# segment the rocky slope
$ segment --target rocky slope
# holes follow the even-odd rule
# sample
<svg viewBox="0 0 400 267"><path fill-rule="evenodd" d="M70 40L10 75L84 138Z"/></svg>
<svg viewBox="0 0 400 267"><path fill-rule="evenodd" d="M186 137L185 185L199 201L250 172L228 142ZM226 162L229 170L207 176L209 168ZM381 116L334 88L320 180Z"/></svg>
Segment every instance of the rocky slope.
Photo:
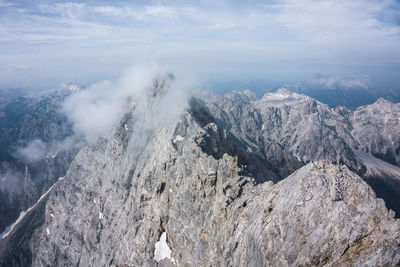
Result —
<svg viewBox="0 0 400 267"><path fill-rule="evenodd" d="M364 156L359 154L360 143L352 133L354 129L348 113L330 108L310 98L282 91L259 98L249 92L237 93L223 97L205 94L198 99L192 99L187 109L169 111L165 104L169 103L168 79L157 83L138 101L133 100L129 110L115 129L114 134L82 149L73 160L64 179L60 180L13 228L9 234L0 240L1 263L5 265L64 266L121 266L302 266L352 266L356 265L393 266L400 264L400 221L394 218L394 212L386 209L384 201L376 198L374 191L353 170L366 175L373 167L381 170L383 165L373 165Z"/></svg>
<svg viewBox="0 0 400 267"><path fill-rule="evenodd" d="M335 163L344 163L355 170L361 169L361 165L356 161L352 148L356 148L358 144L351 134L352 127L348 119L327 106L309 97L290 92L282 88L275 93L269 93L259 98L249 91L240 93L236 92L226 96L208 95L202 96L205 106L221 125L245 143L248 148L270 163L271 167L276 173L278 179L282 179L304 164L313 160L326 159Z"/></svg>
<svg viewBox="0 0 400 267"><path fill-rule="evenodd" d="M229 131L246 145L248 149L260 157L269 169L273 171L277 180L284 178L295 170L311 161L324 160L337 164L342 163L361 176L374 188L379 197L385 198L387 206L400 214L400 206L397 200L400 196L400 180L398 176L392 174L400 172L399 166L390 166L389 171L385 164L380 164L378 158L395 165L400 154L399 146L400 110L400 104L395 104L380 98L375 104L360 107L354 112L344 107L332 108L312 98L289 91L282 88L274 93L268 93L260 97L250 91L234 92L224 96L213 95L206 93L201 94L202 103L220 125ZM366 156L360 155L367 152Z"/></svg>
<svg viewBox="0 0 400 267"><path fill-rule="evenodd" d="M362 150L371 153L375 156L394 165L400 166L400 103L393 103L381 98L374 103L370 105L360 107L352 113L351 118L353 129L352 133L357 139L360 144Z"/></svg>

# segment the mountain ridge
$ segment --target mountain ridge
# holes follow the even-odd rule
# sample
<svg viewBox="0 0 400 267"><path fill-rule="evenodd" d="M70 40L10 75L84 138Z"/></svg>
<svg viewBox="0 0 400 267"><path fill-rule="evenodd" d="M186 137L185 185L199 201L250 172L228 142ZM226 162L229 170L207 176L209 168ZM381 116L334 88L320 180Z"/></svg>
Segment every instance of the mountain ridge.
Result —
<svg viewBox="0 0 400 267"><path fill-rule="evenodd" d="M155 245L165 233L176 265L237 265L256 264L306 265L369 264L380 266L394 266L399 263L399 222L372 190L354 171L366 175L365 158L360 158L356 152L360 145L353 135L350 117L311 98L282 92L259 99L250 93L232 93L231 97L200 94L189 101L189 107L181 112L174 113L164 125L144 122L156 114L163 95L147 94L141 107L133 105L114 130L114 134L80 150L67 171L66 178L60 181L37 208L38 225L28 230L34 235L29 239L18 239L18 230L0 241L2 264L15 262L17 254L23 261L40 267L49 264L62 265L105 265L152 266L174 264L168 257L158 262L154 258ZM152 115L144 120L139 116L149 108ZM10 239L16 240L12 245Z"/></svg>

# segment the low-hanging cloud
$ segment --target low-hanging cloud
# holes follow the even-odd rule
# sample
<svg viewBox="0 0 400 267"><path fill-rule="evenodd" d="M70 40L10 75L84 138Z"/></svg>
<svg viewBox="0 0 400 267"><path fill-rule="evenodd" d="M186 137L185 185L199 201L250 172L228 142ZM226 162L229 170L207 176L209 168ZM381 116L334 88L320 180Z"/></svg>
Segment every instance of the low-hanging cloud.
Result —
<svg viewBox="0 0 400 267"><path fill-rule="evenodd" d="M73 127L73 134L62 140L55 140L47 144L38 138L29 142L24 146L16 149L14 156L26 162L36 162L45 158L52 157L58 153L80 147L86 143L94 143L101 137L110 137L125 114L130 111L134 111L135 121L135 128L132 134L137 141L150 129L162 127L171 122L187 107L187 102L190 92L189 88L193 85L193 80L187 78L183 75L177 77L157 66L136 66L123 73L120 78L115 81L104 81L91 85L87 89L76 92L67 97L62 105L60 112L64 114ZM164 87L160 86L164 82Z"/></svg>
<svg viewBox="0 0 400 267"><path fill-rule="evenodd" d="M47 151L47 146L42 140L38 139L34 139L34 140L28 143L25 147L21 147L16 150L15 155L18 158L22 159L23 161L30 162L35 162L42 159L45 155Z"/></svg>
<svg viewBox="0 0 400 267"><path fill-rule="evenodd" d="M33 163L37 162L46 158L51 158L56 156L59 152L70 151L73 149L77 148L84 144L84 140L80 137L76 135L66 137L62 140L54 140L48 143L44 142L39 138L36 138L28 142L23 146L19 147L11 154L16 158L21 160L26 163Z"/></svg>
<svg viewBox="0 0 400 267"><path fill-rule="evenodd" d="M72 124L75 134L82 137L87 142L94 142L100 137L105 137L111 134L116 125L132 105L136 105L136 113L140 112L142 118L150 117L142 122L155 127L163 122L167 122L172 117L184 109L188 93L188 83L180 78L174 80L158 103L157 109L149 109L149 93L154 84L155 79L162 77L168 73L155 66L148 67L142 66L134 67L127 71L115 82L105 81L92 85L87 89L70 96L63 104L62 111Z"/></svg>

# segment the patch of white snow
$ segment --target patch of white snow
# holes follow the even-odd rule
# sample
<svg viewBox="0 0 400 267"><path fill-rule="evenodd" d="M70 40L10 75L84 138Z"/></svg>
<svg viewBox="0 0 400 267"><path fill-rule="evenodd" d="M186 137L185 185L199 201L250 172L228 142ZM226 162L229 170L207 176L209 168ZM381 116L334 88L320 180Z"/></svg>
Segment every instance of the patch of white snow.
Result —
<svg viewBox="0 0 400 267"><path fill-rule="evenodd" d="M184 140L184 137L183 137L179 135L178 134L172 142L175 144L178 142L180 142Z"/></svg>
<svg viewBox="0 0 400 267"><path fill-rule="evenodd" d="M175 261L173 257L171 257L171 254L172 252L168 245L167 240L166 241L167 236L166 232L163 232L161 236L159 241L155 243L154 260L156 260L158 263L165 259L169 259L171 262L175 264Z"/></svg>

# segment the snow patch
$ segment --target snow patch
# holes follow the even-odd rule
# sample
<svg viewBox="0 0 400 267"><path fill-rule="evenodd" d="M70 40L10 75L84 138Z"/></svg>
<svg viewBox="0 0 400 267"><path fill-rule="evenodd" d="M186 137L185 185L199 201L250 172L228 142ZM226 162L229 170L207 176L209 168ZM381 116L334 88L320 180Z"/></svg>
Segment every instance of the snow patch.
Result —
<svg viewBox="0 0 400 267"><path fill-rule="evenodd" d="M124 124L125 131L129 131L127 130L129 129L127 124Z"/></svg>
<svg viewBox="0 0 400 267"><path fill-rule="evenodd" d="M54 214L52 213L49 215L53 218L55 218Z"/></svg>
<svg viewBox="0 0 400 267"><path fill-rule="evenodd" d="M163 260L165 259L169 259L171 262L175 264L175 261L173 257L171 257L171 254L172 252L168 245L167 240L166 241L167 236L166 232L163 232L161 236L159 241L155 243L154 260L155 260L159 263Z"/></svg>
<svg viewBox="0 0 400 267"><path fill-rule="evenodd" d="M56 154L49 154L45 157L48 159L53 159L58 155Z"/></svg>
<svg viewBox="0 0 400 267"><path fill-rule="evenodd" d="M184 140L184 137L183 137L179 135L178 134L172 142L175 144L178 142L180 142Z"/></svg>
<svg viewBox="0 0 400 267"><path fill-rule="evenodd" d="M50 231L49 228L46 228L46 231L47 235L50 235Z"/></svg>
<svg viewBox="0 0 400 267"><path fill-rule="evenodd" d="M101 221L104 217L102 212L99 212L99 218Z"/></svg>

